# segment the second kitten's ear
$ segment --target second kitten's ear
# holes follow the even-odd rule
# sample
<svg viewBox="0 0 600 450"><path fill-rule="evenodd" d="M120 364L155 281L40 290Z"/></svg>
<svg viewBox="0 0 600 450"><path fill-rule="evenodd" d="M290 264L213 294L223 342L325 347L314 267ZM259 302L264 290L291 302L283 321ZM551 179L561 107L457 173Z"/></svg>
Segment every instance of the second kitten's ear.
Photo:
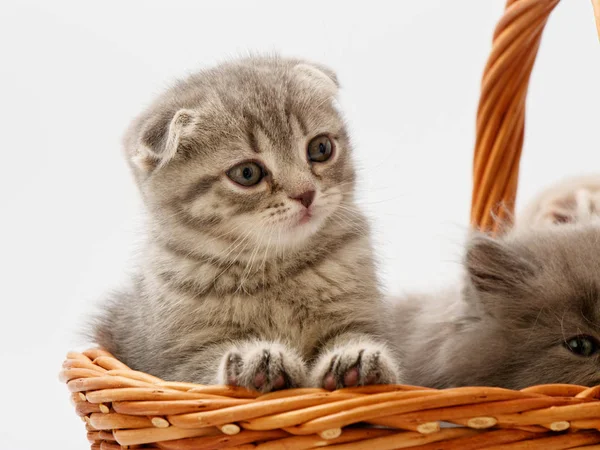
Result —
<svg viewBox="0 0 600 450"><path fill-rule="evenodd" d="M337 95L339 88L339 84L335 72L328 68L317 64L310 63L300 63L293 67L298 79L309 87L321 89L334 97Z"/></svg>
<svg viewBox="0 0 600 450"><path fill-rule="evenodd" d="M535 266L528 256L513 248L505 242L482 235L477 235L472 237L468 245L465 260L465 264L470 282L479 292L498 293L510 293L523 284L535 274Z"/></svg>
<svg viewBox="0 0 600 450"><path fill-rule="evenodd" d="M182 140L185 136L190 135L193 130L198 118L198 112L187 109L181 109L174 113L166 113L150 120L142 129L137 146L131 158L133 163L140 169L145 172L150 172L163 166L173 159L177 154Z"/></svg>

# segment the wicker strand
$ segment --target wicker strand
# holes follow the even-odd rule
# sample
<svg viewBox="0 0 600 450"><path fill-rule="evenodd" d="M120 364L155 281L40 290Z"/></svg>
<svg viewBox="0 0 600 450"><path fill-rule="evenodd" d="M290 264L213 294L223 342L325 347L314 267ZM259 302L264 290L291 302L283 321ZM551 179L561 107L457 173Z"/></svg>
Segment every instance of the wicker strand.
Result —
<svg viewBox="0 0 600 450"><path fill-rule="evenodd" d="M69 387L76 412L84 419L92 449L157 448L169 450L229 448L306 449L326 446L335 449L393 449L397 448L440 449L518 448L537 449L568 448L600 444L600 386L591 388L567 385L548 385L532 387L521 391L484 387L469 387L441 390L404 386L369 386L329 392L321 389L302 389L286 390L263 395L238 388L169 383L122 367L121 363L105 352L91 351L84 354L69 353L59 377ZM441 422L453 424L454 428L441 427Z"/></svg>
<svg viewBox="0 0 600 450"><path fill-rule="evenodd" d="M598 35L598 36L600 40L600 0L592 0L592 4L593 4L595 18Z"/></svg>

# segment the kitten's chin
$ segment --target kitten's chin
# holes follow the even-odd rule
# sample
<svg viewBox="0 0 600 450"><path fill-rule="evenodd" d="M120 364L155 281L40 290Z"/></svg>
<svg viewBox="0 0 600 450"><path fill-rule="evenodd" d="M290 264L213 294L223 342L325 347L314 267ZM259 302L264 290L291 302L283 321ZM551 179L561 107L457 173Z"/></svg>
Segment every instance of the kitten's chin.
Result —
<svg viewBox="0 0 600 450"><path fill-rule="evenodd" d="M288 232L292 237L296 236L301 238L304 237L306 238L318 232L322 225L323 219L319 217L309 216L305 216L299 220L297 224L291 228Z"/></svg>
<svg viewBox="0 0 600 450"><path fill-rule="evenodd" d="M300 218L298 222L298 226L305 225L303 224L308 224L311 220L313 216L313 213L309 210L307 210L302 213L301 212Z"/></svg>
<svg viewBox="0 0 600 450"><path fill-rule="evenodd" d="M279 244L291 249L297 249L307 245L312 237L320 231L327 217L326 213L322 211L315 212L313 211L297 215L282 226L279 230L273 231L274 237L278 240Z"/></svg>
<svg viewBox="0 0 600 450"><path fill-rule="evenodd" d="M281 252L282 249L292 250L297 250L310 245L315 245L314 237L321 231L332 214L331 208L317 208L309 212L299 211L294 214L270 223L263 223L259 226L255 227L246 234L245 238L243 234L238 239L243 240L244 244L236 244L248 247L247 241L250 241L252 246L256 246L266 254Z"/></svg>

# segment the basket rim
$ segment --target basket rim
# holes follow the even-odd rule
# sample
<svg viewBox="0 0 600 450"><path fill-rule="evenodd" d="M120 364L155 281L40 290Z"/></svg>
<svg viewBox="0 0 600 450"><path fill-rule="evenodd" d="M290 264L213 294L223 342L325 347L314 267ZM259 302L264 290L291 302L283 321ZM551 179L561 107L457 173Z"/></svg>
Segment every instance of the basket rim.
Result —
<svg viewBox="0 0 600 450"><path fill-rule="evenodd" d="M84 420L93 444L104 442L121 446L189 442L216 442L220 439L237 439L246 443L261 442L281 445L300 440L336 442L366 442L379 439L395 443L408 439L418 443L486 438L487 434L506 439L510 436L547 444L549 439L567 439L555 432L565 432L575 442L600 443L600 386L590 387L560 384L541 385L519 390L480 386L437 389L405 385L376 385L342 389L330 392L320 388L298 388L263 394L238 387L205 385L167 381L129 368L109 353L99 348L93 348L81 353L69 352L58 378L68 386L77 413ZM444 428L445 422L456 428ZM355 428L366 423L371 427Z"/></svg>

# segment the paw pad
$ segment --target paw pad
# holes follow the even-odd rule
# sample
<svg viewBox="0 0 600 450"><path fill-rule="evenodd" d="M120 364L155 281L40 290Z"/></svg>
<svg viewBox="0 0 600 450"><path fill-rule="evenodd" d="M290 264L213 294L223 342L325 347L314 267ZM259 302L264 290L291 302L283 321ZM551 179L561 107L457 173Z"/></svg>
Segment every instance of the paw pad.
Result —
<svg viewBox="0 0 600 450"><path fill-rule="evenodd" d="M398 377L396 369L392 360L380 346L372 346L375 348L362 348L355 346L347 346L322 357L313 370L313 377L314 383L329 391L341 388L375 384L391 384L396 382Z"/></svg>
<svg viewBox="0 0 600 450"><path fill-rule="evenodd" d="M279 344L258 342L253 344L250 348L241 348L239 351L235 350L226 355L223 362L220 376L228 385L239 386L263 392L268 392L281 389L300 386L305 380L305 369L303 361L294 353Z"/></svg>

